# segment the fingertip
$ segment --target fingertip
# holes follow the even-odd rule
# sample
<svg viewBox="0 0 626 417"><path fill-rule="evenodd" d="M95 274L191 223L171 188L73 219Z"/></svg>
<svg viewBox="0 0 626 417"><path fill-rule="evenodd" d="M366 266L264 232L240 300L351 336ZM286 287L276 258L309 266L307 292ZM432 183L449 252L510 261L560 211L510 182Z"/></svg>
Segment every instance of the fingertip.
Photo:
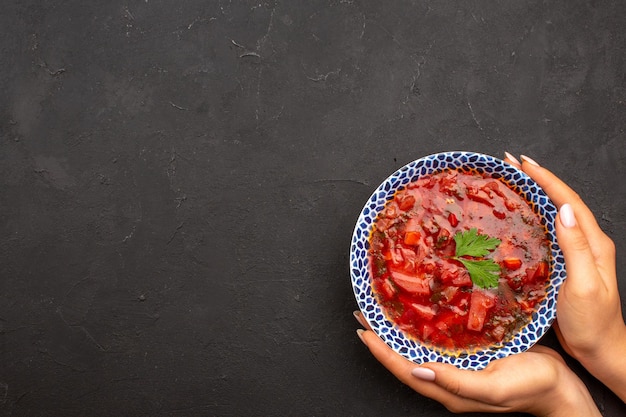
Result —
<svg viewBox="0 0 626 417"><path fill-rule="evenodd" d="M534 166L538 167L540 166L536 161L529 157L525 155L521 155L520 157L522 161Z"/></svg>
<svg viewBox="0 0 626 417"><path fill-rule="evenodd" d="M511 154L510 153L505 151L504 154L505 154L505 158L504 160L510 164L518 168L521 168L521 164L520 161Z"/></svg>
<svg viewBox="0 0 626 417"><path fill-rule="evenodd" d="M357 335L363 344L367 346L367 343L364 336L365 330L361 329L357 329L356 331Z"/></svg>
<svg viewBox="0 0 626 417"><path fill-rule="evenodd" d="M436 375L435 371L431 369L422 367L417 367L411 370L411 375L421 380L430 382L435 381Z"/></svg>
<svg viewBox="0 0 626 417"><path fill-rule="evenodd" d="M566 228L572 228L576 226L576 220L572 206L568 203L564 203L561 207L559 211L559 218L562 225Z"/></svg>
<svg viewBox="0 0 626 417"><path fill-rule="evenodd" d="M366 330L371 330L371 328L369 324L363 315L359 310L355 310L357 311L353 311L353 315L359 324L361 324L365 329Z"/></svg>

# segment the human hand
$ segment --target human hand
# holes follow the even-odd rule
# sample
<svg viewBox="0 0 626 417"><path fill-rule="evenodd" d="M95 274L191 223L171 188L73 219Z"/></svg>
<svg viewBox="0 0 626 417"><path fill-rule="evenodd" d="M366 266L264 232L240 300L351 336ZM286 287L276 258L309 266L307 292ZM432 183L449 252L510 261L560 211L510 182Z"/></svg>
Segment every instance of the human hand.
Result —
<svg viewBox="0 0 626 417"><path fill-rule="evenodd" d="M426 363L419 366L396 353L371 331L361 314L355 312L355 317L368 331L358 330L359 336L376 358L401 381L417 392L441 403L449 410L455 413L466 412L526 412L539 416L557 417L562 416L599 416L600 414L584 385L568 367L558 353L546 347L537 345L528 351L491 362L484 370L478 371L461 370L451 365L440 363Z"/></svg>
<svg viewBox="0 0 626 417"><path fill-rule="evenodd" d="M591 373L599 379L626 402L626 327L623 320L615 267L615 247L612 241L599 227L591 210L585 205L580 196L553 174L528 157L522 157L522 164L508 153L506 161L522 169L541 186L548 196L559 209L556 224L557 239L564 255L567 271L567 278L561 287L557 301L557 324L555 328L558 337L565 351L575 358Z"/></svg>

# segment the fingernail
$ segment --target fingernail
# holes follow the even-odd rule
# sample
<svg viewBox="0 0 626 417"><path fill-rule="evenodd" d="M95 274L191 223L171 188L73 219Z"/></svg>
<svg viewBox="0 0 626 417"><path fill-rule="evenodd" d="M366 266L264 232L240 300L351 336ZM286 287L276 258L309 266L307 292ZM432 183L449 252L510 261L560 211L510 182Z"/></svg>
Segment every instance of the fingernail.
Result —
<svg viewBox="0 0 626 417"><path fill-rule="evenodd" d="M363 336L363 333L366 332L362 329L357 329L356 332L360 340L367 346L367 344Z"/></svg>
<svg viewBox="0 0 626 417"><path fill-rule="evenodd" d="M536 166L540 166L539 165L537 162L530 158L524 155L519 156L521 157L522 161L524 161Z"/></svg>
<svg viewBox="0 0 626 417"><path fill-rule="evenodd" d="M517 158L516 158L508 152L504 151L505 155L506 159L507 159L514 163L514 164L521 165Z"/></svg>
<svg viewBox="0 0 626 417"><path fill-rule="evenodd" d="M559 211L560 221L563 226L567 228L571 228L576 226L576 221L572 207L570 204L566 203L567 204L563 204Z"/></svg>
<svg viewBox="0 0 626 417"><path fill-rule="evenodd" d="M435 379L435 373L433 370L426 368L416 367L418 368L414 368L411 372L412 375L417 378L426 381L434 381Z"/></svg>
<svg viewBox="0 0 626 417"><path fill-rule="evenodd" d="M362 325L364 327L368 327L361 312L357 310L358 311L353 311L353 314L358 323Z"/></svg>

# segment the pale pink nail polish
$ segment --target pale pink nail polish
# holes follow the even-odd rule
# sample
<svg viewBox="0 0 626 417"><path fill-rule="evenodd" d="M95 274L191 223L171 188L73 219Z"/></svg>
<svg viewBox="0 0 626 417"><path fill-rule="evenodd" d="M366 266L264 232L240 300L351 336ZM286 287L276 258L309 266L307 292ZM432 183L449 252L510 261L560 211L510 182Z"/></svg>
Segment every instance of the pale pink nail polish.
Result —
<svg viewBox="0 0 626 417"><path fill-rule="evenodd" d="M356 310L358 311L353 311L353 315L358 322L365 327L368 327L366 326L365 325L364 320L360 312L360 311Z"/></svg>
<svg viewBox="0 0 626 417"><path fill-rule="evenodd" d="M356 332L360 340L367 346L367 344L363 336L364 330L362 329L357 329Z"/></svg>
<svg viewBox="0 0 626 417"><path fill-rule="evenodd" d="M537 162L530 158L524 155L521 155L520 158L524 161L536 166L540 166L539 165Z"/></svg>
<svg viewBox="0 0 626 417"><path fill-rule="evenodd" d="M435 373L433 370L426 368L416 367L418 368L414 368L411 372L412 375L417 378L426 381L434 381L435 379Z"/></svg>
<svg viewBox="0 0 626 417"><path fill-rule="evenodd" d="M520 165L522 165L521 164L518 159L513 156L513 155L508 152L505 151L505 157L510 161L515 164Z"/></svg>
<svg viewBox="0 0 626 417"><path fill-rule="evenodd" d="M562 205L559 211L560 222L564 227L569 228L576 226L576 221L573 210L572 206L567 203Z"/></svg>

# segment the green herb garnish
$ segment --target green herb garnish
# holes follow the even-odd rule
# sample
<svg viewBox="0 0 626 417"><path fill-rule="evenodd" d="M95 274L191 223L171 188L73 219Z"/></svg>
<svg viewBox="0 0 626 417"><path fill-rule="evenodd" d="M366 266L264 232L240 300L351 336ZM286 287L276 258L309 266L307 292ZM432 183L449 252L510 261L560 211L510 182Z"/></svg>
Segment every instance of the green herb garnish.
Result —
<svg viewBox="0 0 626 417"><path fill-rule="evenodd" d="M500 266L491 259L473 259L461 258L464 256L469 256L475 258L485 257L491 252L496 249L501 242L499 239L479 234L477 228L473 228L464 232L457 232L454 237L456 244L456 249L454 259L462 263L467 269L473 283L483 289L497 287L500 270Z"/></svg>

